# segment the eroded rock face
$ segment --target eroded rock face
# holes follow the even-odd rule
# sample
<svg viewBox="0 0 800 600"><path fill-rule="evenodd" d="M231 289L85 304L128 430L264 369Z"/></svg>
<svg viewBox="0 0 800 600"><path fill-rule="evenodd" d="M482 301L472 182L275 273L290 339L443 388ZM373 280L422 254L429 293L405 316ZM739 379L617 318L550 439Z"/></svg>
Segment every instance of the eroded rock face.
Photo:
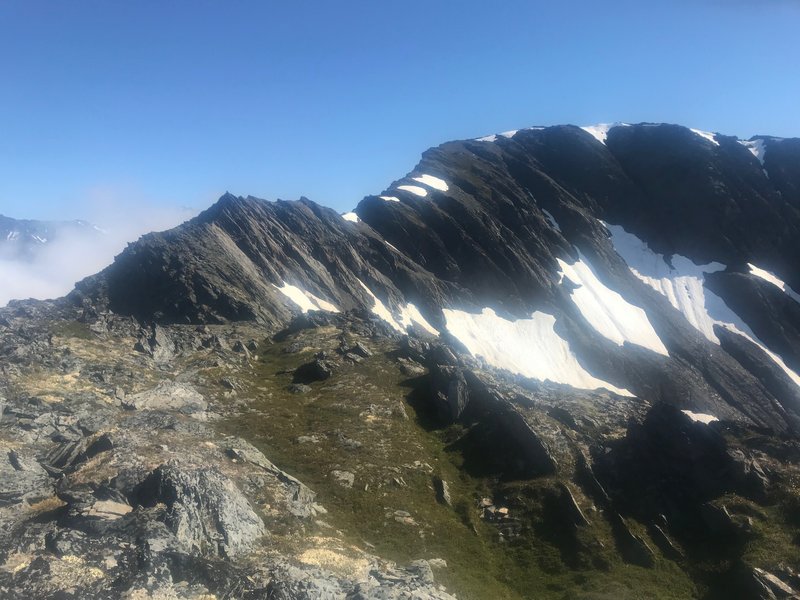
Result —
<svg viewBox="0 0 800 600"><path fill-rule="evenodd" d="M262 520L255 513L247 500L231 481L213 468L182 469L177 463L168 463L155 470L134 493L137 502L146 507L164 504L167 508L162 520L182 544L191 553L231 558L249 549L265 532Z"/></svg>

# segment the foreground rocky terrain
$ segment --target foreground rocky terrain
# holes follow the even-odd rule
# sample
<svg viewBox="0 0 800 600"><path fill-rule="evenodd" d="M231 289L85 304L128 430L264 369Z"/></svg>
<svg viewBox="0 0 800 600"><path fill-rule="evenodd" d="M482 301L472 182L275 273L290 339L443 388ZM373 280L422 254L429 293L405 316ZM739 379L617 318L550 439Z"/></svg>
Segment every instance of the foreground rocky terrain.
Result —
<svg viewBox="0 0 800 600"><path fill-rule="evenodd" d="M225 433L227 423L236 416L257 414L251 400L238 398L239 378L252 382L257 342L245 336L264 332L247 328L197 332L190 328L142 333L131 320L112 318L99 325L65 319L50 305L41 305L6 311L2 335L4 361L1 435L3 450L0 522L3 532L0 589L3 598L158 598L237 597L302 598L307 597L398 598L409 592L420 598L452 598L433 581L431 562L420 560L398 567L364 551L326 521L328 512L311 489L273 464L261 451L243 438Z"/></svg>
<svg viewBox="0 0 800 600"><path fill-rule="evenodd" d="M666 124L609 127L529 129L430 149L413 172L343 216L306 200L273 203L228 195L191 222L132 243L107 270L78 284L71 296L52 302L15 302L0 312L0 597L18 598L797 598L800 587L800 499L798 495L800 371L800 241L800 148L795 140L756 138L746 141Z"/></svg>

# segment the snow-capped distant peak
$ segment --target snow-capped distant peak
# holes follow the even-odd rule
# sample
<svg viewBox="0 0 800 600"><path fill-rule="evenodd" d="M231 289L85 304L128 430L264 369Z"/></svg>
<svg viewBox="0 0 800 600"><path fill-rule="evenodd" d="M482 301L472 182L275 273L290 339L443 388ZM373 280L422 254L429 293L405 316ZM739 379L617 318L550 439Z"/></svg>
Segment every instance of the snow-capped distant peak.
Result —
<svg viewBox="0 0 800 600"><path fill-rule="evenodd" d="M747 148L759 161L763 166L765 158L766 148L765 139L760 139L746 140L739 140L739 143Z"/></svg>
<svg viewBox="0 0 800 600"><path fill-rule="evenodd" d="M719 142L715 138L715 134L705 131L693 128L690 128L691 131L697 135L709 141L714 145L719 146Z"/></svg>
<svg viewBox="0 0 800 600"><path fill-rule="evenodd" d="M617 123L605 124L599 124L581 127L581 129L585 131L591 135L601 143L605 145L606 143L608 132L615 127L624 126L628 126L628 123L615 122Z"/></svg>
<svg viewBox="0 0 800 600"><path fill-rule="evenodd" d="M437 177L427 174L423 174L417 177L413 177L413 180L428 186L434 189L444 192L448 191L449 188L447 183L443 180Z"/></svg>
<svg viewBox="0 0 800 600"><path fill-rule="evenodd" d="M361 220L360 219L356 213L351 211L346 213L342 214L342 218L347 221L354 222L352 223L357 223Z"/></svg>
<svg viewBox="0 0 800 600"><path fill-rule="evenodd" d="M425 197L428 193L426 189L422 187L413 185L402 185L397 187L397 189L409 192L421 197Z"/></svg>

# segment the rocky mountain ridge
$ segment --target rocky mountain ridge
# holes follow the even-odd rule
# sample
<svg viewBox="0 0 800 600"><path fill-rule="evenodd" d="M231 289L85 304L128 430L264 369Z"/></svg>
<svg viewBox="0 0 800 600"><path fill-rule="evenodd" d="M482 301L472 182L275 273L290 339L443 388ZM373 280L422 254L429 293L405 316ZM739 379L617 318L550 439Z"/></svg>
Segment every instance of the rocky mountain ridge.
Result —
<svg viewBox="0 0 800 600"><path fill-rule="evenodd" d="M614 387L702 412L726 414L783 430L795 428L800 397L790 378L800 370L800 314L795 300L749 270L749 263L776 275L791 289L800 289L796 265L800 263L800 205L789 176L800 152L794 140L761 140L761 160L749 146L732 137L703 135L677 125L612 126L600 140L593 133L571 126L524 130L489 141L473 140L449 143L427 151L414 171L378 196L365 197L348 219L306 200L272 203L227 194L213 207L177 230L147 236L127 249L108 270L79 284L75 296L119 313L162 322L219 322L256 319L276 328L285 325L298 305L278 289L289 285L342 311L383 306L397 324L410 309L440 333L448 331L446 310L475 314L488 307L507 322L530 317L536 310L555 317L557 332L591 374ZM717 264L701 284L735 309L754 331L744 343L728 335L699 337L696 324L669 305L674 303L630 272L604 223L611 223L642 240L669 265L670 256L681 255L696 265ZM604 336L573 301L574 276L565 285L563 264L586 265L598 283L645 312L668 357ZM785 369L751 343L754 338L783 358ZM761 317L767 297L776 320Z"/></svg>

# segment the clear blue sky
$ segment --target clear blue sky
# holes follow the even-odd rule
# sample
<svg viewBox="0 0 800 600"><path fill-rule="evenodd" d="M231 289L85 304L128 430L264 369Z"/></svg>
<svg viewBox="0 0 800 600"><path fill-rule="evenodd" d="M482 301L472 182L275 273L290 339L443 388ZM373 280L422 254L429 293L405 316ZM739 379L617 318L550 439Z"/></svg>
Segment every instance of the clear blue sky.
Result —
<svg viewBox="0 0 800 600"><path fill-rule="evenodd" d="M363 1L130 0L2 0L0 12L0 212L14 217L91 218L96 205L188 206L203 209L225 191L271 199L305 196L343 211L410 170L427 147L446 141L528 126L567 123L666 121L747 137L759 133L800 137L800 0L540 1Z"/></svg>

